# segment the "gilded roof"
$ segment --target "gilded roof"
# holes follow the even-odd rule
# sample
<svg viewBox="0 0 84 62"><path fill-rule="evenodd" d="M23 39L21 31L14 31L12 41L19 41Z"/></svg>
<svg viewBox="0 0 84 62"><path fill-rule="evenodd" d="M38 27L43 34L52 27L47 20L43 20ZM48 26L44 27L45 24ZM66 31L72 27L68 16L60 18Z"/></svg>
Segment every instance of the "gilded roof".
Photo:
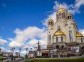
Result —
<svg viewBox="0 0 84 62"><path fill-rule="evenodd" d="M65 36L65 35L61 30L61 29L57 31L54 33L54 36Z"/></svg>
<svg viewBox="0 0 84 62"><path fill-rule="evenodd" d="M83 37L83 36L80 32L76 32L76 37Z"/></svg>

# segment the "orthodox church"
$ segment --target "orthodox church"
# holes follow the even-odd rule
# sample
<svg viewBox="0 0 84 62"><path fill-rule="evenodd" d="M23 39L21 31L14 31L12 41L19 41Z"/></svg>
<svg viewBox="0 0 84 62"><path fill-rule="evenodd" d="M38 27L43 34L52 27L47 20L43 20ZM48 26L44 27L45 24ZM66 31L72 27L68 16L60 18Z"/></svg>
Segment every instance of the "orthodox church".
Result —
<svg viewBox="0 0 84 62"><path fill-rule="evenodd" d="M77 25L74 20L72 14L69 13L67 9L63 8L59 8L56 13L56 20L55 21L51 19L49 19L47 25L48 25L47 38L47 49L51 50L49 51L49 55L53 57L63 57L66 56L64 57L69 56L79 56L84 54L83 50L84 52L84 36L78 31L77 26Z"/></svg>
<svg viewBox="0 0 84 62"><path fill-rule="evenodd" d="M71 13L69 13L67 9L63 8L59 8L56 13L56 20L54 20L50 18L47 23L48 27L47 28L47 49L40 49L40 45L38 41L38 46L37 51L34 51L35 58L36 57L69 57L76 56L74 57L79 56L83 56L84 54L84 36L79 32L77 28L77 24L75 22ZM32 52L28 53L31 54L31 53ZM30 54L29 56L31 56Z"/></svg>

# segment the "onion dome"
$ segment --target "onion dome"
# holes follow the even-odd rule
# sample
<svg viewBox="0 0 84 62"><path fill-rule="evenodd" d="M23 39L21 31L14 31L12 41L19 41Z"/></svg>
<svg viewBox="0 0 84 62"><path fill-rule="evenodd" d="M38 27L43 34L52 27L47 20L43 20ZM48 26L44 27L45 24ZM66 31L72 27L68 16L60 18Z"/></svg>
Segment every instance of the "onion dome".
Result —
<svg viewBox="0 0 84 62"><path fill-rule="evenodd" d="M65 36L65 34L60 30L59 30L55 32L54 35L55 36Z"/></svg>
<svg viewBox="0 0 84 62"><path fill-rule="evenodd" d="M60 8L59 7L58 12L61 13L65 12L65 9L64 8Z"/></svg>
<svg viewBox="0 0 84 62"><path fill-rule="evenodd" d="M76 32L76 37L83 37L83 36L80 32Z"/></svg>

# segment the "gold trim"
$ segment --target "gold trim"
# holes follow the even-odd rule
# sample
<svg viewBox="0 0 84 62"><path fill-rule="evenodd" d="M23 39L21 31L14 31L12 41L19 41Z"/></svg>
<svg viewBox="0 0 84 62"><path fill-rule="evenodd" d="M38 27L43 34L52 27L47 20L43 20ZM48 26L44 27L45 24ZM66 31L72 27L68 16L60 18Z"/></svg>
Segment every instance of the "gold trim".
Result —
<svg viewBox="0 0 84 62"><path fill-rule="evenodd" d="M83 37L83 36L80 32L76 32L76 37Z"/></svg>
<svg viewBox="0 0 84 62"><path fill-rule="evenodd" d="M65 36L65 35L61 30L61 29L57 31L54 33L54 36Z"/></svg>

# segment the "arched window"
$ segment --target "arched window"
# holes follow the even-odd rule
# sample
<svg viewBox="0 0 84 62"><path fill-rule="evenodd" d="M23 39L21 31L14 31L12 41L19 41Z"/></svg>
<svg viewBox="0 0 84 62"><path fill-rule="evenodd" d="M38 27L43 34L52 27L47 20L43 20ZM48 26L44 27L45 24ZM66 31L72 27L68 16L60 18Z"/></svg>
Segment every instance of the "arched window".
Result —
<svg viewBox="0 0 84 62"><path fill-rule="evenodd" d="M67 18L69 19L69 15Z"/></svg>
<svg viewBox="0 0 84 62"><path fill-rule="evenodd" d="M70 19L72 19L72 16L70 14Z"/></svg>
<svg viewBox="0 0 84 62"><path fill-rule="evenodd" d="M73 31L69 30L69 37L70 41L73 41L72 32Z"/></svg>
<svg viewBox="0 0 84 62"><path fill-rule="evenodd" d="M62 45L61 47L63 50L64 46L64 45Z"/></svg>
<svg viewBox="0 0 84 62"><path fill-rule="evenodd" d="M51 25L53 25L53 22L51 20Z"/></svg>
<svg viewBox="0 0 84 62"><path fill-rule="evenodd" d="M82 46L82 49L84 49L84 46Z"/></svg>
<svg viewBox="0 0 84 62"><path fill-rule="evenodd" d="M63 43L63 36L61 36L61 40Z"/></svg>
<svg viewBox="0 0 84 62"><path fill-rule="evenodd" d="M62 12L62 14L62 19L64 16Z"/></svg>
<svg viewBox="0 0 84 62"><path fill-rule="evenodd" d="M72 19L72 16L70 15L66 18L71 19Z"/></svg>
<svg viewBox="0 0 84 62"><path fill-rule="evenodd" d="M58 42L58 37L56 37L56 42Z"/></svg>
<svg viewBox="0 0 84 62"><path fill-rule="evenodd" d="M65 12L62 13L62 18L65 18Z"/></svg>
<svg viewBox="0 0 84 62"><path fill-rule="evenodd" d="M48 26L49 25L52 23L48 22Z"/></svg>
<svg viewBox="0 0 84 62"><path fill-rule="evenodd" d="M61 20L62 17L62 13L59 13L59 17Z"/></svg>
<svg viewBox="0 0 84 62"><path fill-rule="evenodd" d="M83 39L81 37L81 42L83 42Z"/></svg>
<svg viewBox="0 0 84 62"><path fill-rule="evenodd" d="M59 16L57 14L57 19L59 19Z"/></svg>
<svg viewBox="0 0 84 62"><path fill-rule="evenodd" d="M59 49L59 45L58 46L57 44L56 49Z"/></svg>
<svg viewBox="0 0 84 62"><path fill-rule="evenodd" d="M48 24L49 25L53 25L53 21L49 21Z"/></svg>

